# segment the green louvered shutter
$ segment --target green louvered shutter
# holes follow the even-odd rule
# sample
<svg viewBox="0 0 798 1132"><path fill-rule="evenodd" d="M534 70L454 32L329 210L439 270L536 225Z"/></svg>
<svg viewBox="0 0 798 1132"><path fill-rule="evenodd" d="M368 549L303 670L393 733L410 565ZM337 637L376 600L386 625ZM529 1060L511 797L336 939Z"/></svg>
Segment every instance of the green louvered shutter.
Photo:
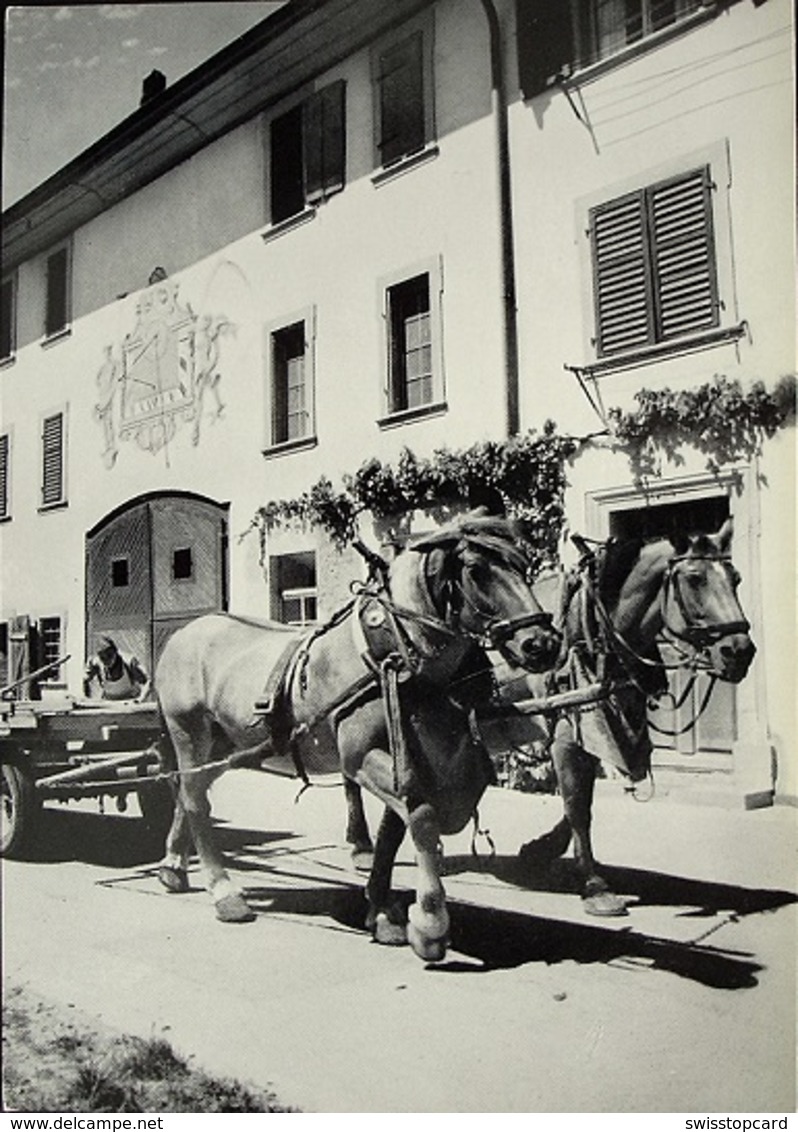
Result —
<svg viewBox="0 0 798 1132"><path fill-rule="evenodd" d="M656 185L649 190L649 213L657 307L657 339L664 340L717 326L719 318L711 197L712 188L708 168L704 167L679 178Z"/></svg>
<svg viewBox="0 0 798 1132"><path fill-rule="evenodd" d="M594 269L594 292L596 316L596 348L600 356L633 349L649 343L653 336L653 326L649 256L647 243L645 201L643 192L637 192L598 207L591 214L591 233Z"/></svg>
<svg viewBox="0 0 798 1132"><path fill-rule="evenodd" d="M317 203L343 188L345 180L345 82L341 80L330 84L307 99L303 107L303 137L305 192L306 201L310 204Z"/></svg>
<svg viewBox="0 0 798 1132"><path fill-rule="evenodd" d="M9 492L8 488L9 482L9 434L0 435L0 519L8 518L9 513Z"/></svg>
<svg viewBox="0 0 798 1132"><path fill-rule="evenodd" d="M42 437L42 453L43 457L42 474L42 505L45 506L63 501L64 496L63 453L63 414L57 413L44 419Z"/></svg>

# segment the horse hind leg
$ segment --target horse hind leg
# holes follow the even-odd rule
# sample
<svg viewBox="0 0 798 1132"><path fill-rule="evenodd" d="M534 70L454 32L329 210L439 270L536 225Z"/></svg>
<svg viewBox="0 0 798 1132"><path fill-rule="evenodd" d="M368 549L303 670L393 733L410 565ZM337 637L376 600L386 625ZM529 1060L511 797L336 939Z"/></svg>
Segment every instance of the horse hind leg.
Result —
<svg viewBox="0 0 798 1132"><path fill-rule="evenodd" d="M588 754L569 736L559 734L553 746L553 754L555 769L562 794L567 822L573 832L576 863L581 880L583 908L587 913L597 916L620 916L628 914L626 902L609 888L608 884L599 873L592 849L591 832L591 817L596 771L596 760Z"/></svg>
<svg viewBox="0 0 798 1132"><path fill-rule="evenodd" d="M214 903L217 919L224 922L248 922L256 916L229 877L222 856L215 843L211 821L211 808L208 796L209 787L222 770L207 766L218 752L210 722L204 718L198 721L189 720L185 725L172 720L169 730L177 755L180 777L178 805L182 808L204 873L206 887Z"/></svg>
<svg viewBox="0 0 798 1132"><path fill-rule="evenodd" d="M396 855L404 837L406 829L404 820L396 811L386 806L378 831L371 872L366 888L368 907L366 918L366 927L376 942L384 945L395 946L406 944L408 939L406 915L396 902L391 900L391 881Z"/></svg>
<svg viewBox="0 0 798 1132"><path fill-rule="evenodd" d="M374 861L374 845L370 834L363 804L362 793L360 785L350 778L344 776L344 790L347 808L346 842L351 846L350 852L354 868L360 872L371 872Z"/></svg>

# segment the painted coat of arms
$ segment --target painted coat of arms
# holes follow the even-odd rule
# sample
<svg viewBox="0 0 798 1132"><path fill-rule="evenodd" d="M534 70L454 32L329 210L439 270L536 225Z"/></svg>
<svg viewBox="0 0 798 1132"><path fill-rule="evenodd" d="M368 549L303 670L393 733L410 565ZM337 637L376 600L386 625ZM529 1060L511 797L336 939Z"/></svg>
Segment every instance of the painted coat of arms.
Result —
<svg viewBox="0 0 798 1132"><path fill-rule="evenodd" d="M196 315L189 304L180 302L177 282L162 277L141 294L136 310L136 323L117 349L112 346L105 347L105 359L96 379L98 397L94 413L104 429L103 459L107 467L113 467L118 454L118 442L132 440L141 448L155 454L164 449L168 462L168 446L181 423L192 423L192 443L198 444L206 397L213 398L212 415L219 418L225 410L219 392L219 338L236 329L224 315Z"/></svg>

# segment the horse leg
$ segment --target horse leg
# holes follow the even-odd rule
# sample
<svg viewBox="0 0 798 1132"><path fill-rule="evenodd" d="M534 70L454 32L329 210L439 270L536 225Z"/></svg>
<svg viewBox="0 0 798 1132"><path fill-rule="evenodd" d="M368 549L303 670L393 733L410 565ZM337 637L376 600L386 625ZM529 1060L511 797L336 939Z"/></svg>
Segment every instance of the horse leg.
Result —
<svg viewBox="0 0 798 1132"><path fill-rule="evenodd" d="M187 817L178 793L176 797L172 823L166 839L165 854L158 867L157 875L160 882L169 892L180 893L188 891L188 864L191 851L193 847Z"/></svg>
<svg viewBox="0 0 798 1132"><path fill-rule="evenodd" d="M519 851L519 860L524 867L533 871L538 871L552 864L554 860L562 856L568 848L572 839L572 830L568 818L564 817L550 831L540 837L522 845Z"/></svg>
<svg viewBox="0 0 798 1132"><path fill-rule="evenodd" d="M411 905L408 914L408 939L415 953L426 962L438 962L444 958L448 941L449 917L445 900L445 892L440 879L440 827L434 808L428 802L409 807L409 826L416 854L417 872L416 903Z"/></svg>
<svg viewBox="0 0 798 1132"><path fill-rule="evenodd" d="M374 847L368 826L363 804L361 787L353 780L344 775L344 790L347 808L346 842L351 846L351 856L354 867L360 872L369 872L373 866Z"/></svg>
<svg viewBox="0 0 798 1132"><path fill-rule="evenodd" d="M371 872L366 888L368 907L366 918L366 926L377 943L395 946L407 943L407 928L405 916L391 900L391 878L396 855L404 837L406 828L403 818L390 807L386 806L378 831Z"/></svg>
<svg viewBox="0 0 798 1132"><path fill-rule="evenodd" d="M244 922L253 920L255 915L229 877L221 854L214 841L211 820L211 808L208 796L208 788L221 773L219 768L211 769L204 765L211 761L214 746L210 724L204 719L195 725L193 733L173 720L170 724L170 734L178 756L178 765L181 771L179 797L204 874L206 887L214 903L217 919L226 922Z"/></svg>
<svg viewBox="0 0 798 1132"><path fill-rule="evenodd" d="M552 751L555 768L563 799L566 818L573 832L575 857L582 883L582 898L585 911L595 916L617 916L629 914L625 901L610 890L606 882L598 873L590 836L592 807L597 763L593 756L586 753L573 738L563 733L563 728L559 728Z"/></svg>

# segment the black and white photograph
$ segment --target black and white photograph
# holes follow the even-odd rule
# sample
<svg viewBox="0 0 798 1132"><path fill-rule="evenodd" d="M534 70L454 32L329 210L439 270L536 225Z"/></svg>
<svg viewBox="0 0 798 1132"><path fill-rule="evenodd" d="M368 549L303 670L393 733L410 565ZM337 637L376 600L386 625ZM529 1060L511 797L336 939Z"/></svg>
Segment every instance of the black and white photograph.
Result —
<svg viewBox="0 0 798 1132"><path fill-rule="evenodd" d="M788 0L228 0L221 2L5 5L0 348L0 868L2 903L2 1131L38 1129L186 1128L185 1114L210 1115L225 1129L235 1114L489 1116L558 1132L584 1119L646 1119L653 1131L789 1129L795 1120L798 891L795 94L794 9Z"/></svg>

